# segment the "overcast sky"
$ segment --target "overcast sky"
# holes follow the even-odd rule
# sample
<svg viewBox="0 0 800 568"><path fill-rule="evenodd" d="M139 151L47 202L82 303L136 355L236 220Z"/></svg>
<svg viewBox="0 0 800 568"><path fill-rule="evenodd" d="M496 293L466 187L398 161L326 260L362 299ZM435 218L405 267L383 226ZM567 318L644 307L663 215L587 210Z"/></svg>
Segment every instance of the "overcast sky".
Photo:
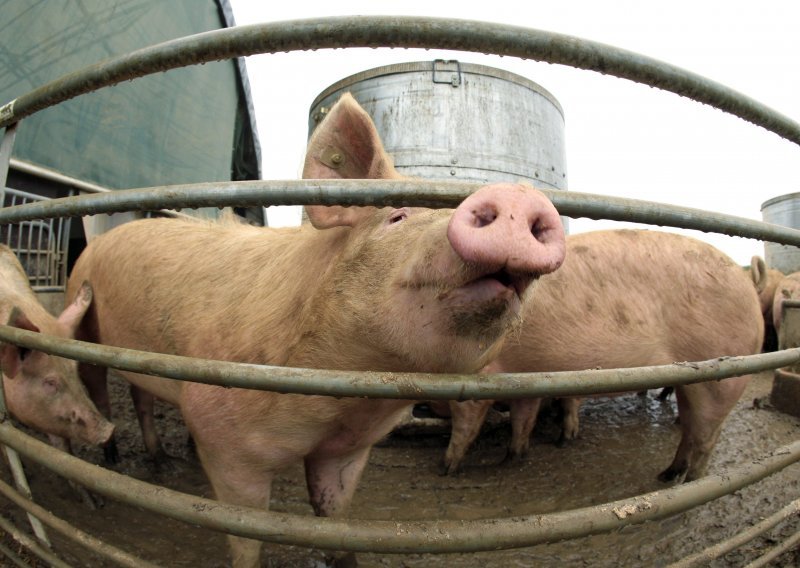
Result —
<svg viewBox="0 0 800 568"><path fill-rule="evenodd" d="M716 211L761 220L761 204L772 197L800 191L800 147L749 123L687 99L628 81L563 66L463 52L392 49L352 49L255 56L246 59L255 105L265 179L296 179L299 175L305 148L309 107L318 94L333 83L356 72L387 64L443 58L488 65L520 74L542 85L558 99L564 110L569 189L578 191L644 199ZM761 2L676 0L661 3L634 1L524 1L458 2L351 0L278 2L254 0L231 0L238 24L345 15L411 15L479 20L553 31L621 47L691 70L746 94L800 122L800 3L794 0ZM762 242L727 236L696 234L727 252L740 264L749 264L752 254L764 255ZM572 233L614 226L613 222L580 219L569 222Z"/></svg>

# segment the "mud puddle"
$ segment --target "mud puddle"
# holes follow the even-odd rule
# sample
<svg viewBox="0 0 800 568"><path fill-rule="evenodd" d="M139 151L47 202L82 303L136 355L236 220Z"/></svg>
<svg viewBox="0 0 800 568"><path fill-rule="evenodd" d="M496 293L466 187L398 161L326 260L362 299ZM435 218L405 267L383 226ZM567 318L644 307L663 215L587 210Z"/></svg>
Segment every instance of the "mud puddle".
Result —
<svg viewBox="0 0 800 568"><path fill-rule="evenodd" d="M565 448L556 448L557 426L545 416L536 427L532 452L521 464L500 465L509 436L507 425L494 426L485 431L467 458L463 472L450 478L438 475L438 466L448 439L445 433L410 436L396 434L374 449L353 504L352 518L385 520L466 519L544 513L593 505L664 488L655 476L670 463L679 438L674 402L659 403L654 390L644 399L636 395L586 401L581 411L581 437ZM800 497L800 464L749 487L677 517L574 541L499 552L445 555L416 555L359 554L359 566L371 567L595 566L599 567L662 566L734 535ZM77 503L71 490L56 475L31 463L26 465L35 499L48 510L114 545L163 566L215 568L228 565L226 540L222 534L162 518L137 508L110 501L94 512ZM211 497L209 486L187 443L187 433L177 413L169 406L158 407L158 421L167 451L177 457L175 471L154 473L146 458L125 385L113 380L115 418L122 462L115 470L143 480L193 494ZM800 437L800 420L752 402L768 395L772 378L766 372L753 381L726 424L710 465L712 473L746 461ZM311 515L300 466L282 474L273 485L272 509ZM746 565L776 543L800 530L800 519L797 515L762 537L712 564L719 567ZM263 567L320 567L324 552L265 543ZM74 566L113 566L109 563L49 530L57 555ZM0 510L20 527L27 527L20 511L2 498ZM771 566L800 566L800 550L784 554ZM78 454L89 462L102 464L102 452L95 448L79 448Z"/></svg>

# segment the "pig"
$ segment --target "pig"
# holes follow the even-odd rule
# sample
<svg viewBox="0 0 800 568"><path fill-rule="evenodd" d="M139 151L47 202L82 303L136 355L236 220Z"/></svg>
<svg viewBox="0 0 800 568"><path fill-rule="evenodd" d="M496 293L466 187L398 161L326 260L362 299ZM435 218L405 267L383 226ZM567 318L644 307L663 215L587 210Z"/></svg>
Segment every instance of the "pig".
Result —
<svg viewBox="0 0 800 568"><path fill-rule="evenodd" d="M763 335L763 323L757 291L748 275L722 252L698 240L667 232L640 230L612 230L570 235L567 240L567 259L559 270L540 279L535 295L525 305L522 330L504 345L498 357L483 372L542 372L657 365L758 353ZM703 475L724 420L741 395L750 377L746 376L676 387L682 437L673 461L659 476L661 481L694 480ZM477 435L491 401L452 402L452 436L444 458L444 473L457 472L467 449ZM512 436L507 456L517 459L525 454L540 405L540 399L510 400ZM564 439L577 436L579 398L565 398Z"/></svg>
<svg viewBox="0 0 800 568"><path fill-rule="evenodd" d="M795 272L782 277L775 286L773 293L773 298L771 308L771 322L777 335L780 331L784 308L782 303L786 300L795 300L800 299L800 272Z"/></svg>
<svg viewBox="0 0 800 568"><path fill-rule="evenodd" d="M504 339L518 327L521 309L534 281L559 267L565 254L563 229L556 209L540 192L525 186L501 184L482 187L453 210L325 206L306 207L312 225L282 229L164 219L141 220L125 224L92 241L76 263L69 284L70 290L84 280L92 283L96 297L78 335L84 340L149 351L250 363L347 370L446 372L476 372L497 355ZM344 515L374 443L387 434L413 401L282 394L177 381L125 372L123 376L138 387L179 407L217 499L235 505L268 506L272 477L293 463L304 462L311 505L318 516ZM305 178L399 178L370 118L350 95L343 95L310 139L304 169ZM229 536L234 567L259 565L261 542ZM104 369L82 365L81 372L101 382Z"/></svg>
<svg viewBox="0 0 800 568"><path fill-rule="evenodd" d="M17 420L48 435L54 444L63 448L60 439L65 438L92 445L104 444L113 432L113 425L102 417L91 401L85 388L78 376L77 364L73 361L9 343L0 343L0 364L7 408ZM72 303L56 318L41 305L29 284L28 277L12 250L0 244L0 321L9 326L63 338L72 338L92 300L92 290L85 282L75 286Z"/></svg>
<svg viewBox="0 0 800 568"><path fill-rule="evenodd" d="M777 347L777 328L774 323L773 312L773 305L776 290L780 281L784 278L784 274L780 270L772 269L768 269L764 260L756 254L751 259L750 270L754 284L758 292L760 303L765 325L765 337L763 351L774 351Z"/></svg>

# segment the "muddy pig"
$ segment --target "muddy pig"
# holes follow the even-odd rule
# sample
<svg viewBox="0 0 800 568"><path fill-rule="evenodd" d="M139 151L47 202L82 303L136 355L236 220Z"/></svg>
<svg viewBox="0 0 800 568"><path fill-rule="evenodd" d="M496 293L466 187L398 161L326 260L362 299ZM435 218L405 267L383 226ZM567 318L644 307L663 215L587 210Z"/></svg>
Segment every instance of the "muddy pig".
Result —
<svg viewBox="0 0 800 568"><path fill-rule="evenodd" d="M521 186L505 184L482 187L454 210L358 207L306 207L313 226L283 229L159 219L131 222L92 241L75 265L69 289L88 279L96 297L79 337L109 345L213 359L298 367L386 371L475 372L496 356L505 337L518 326L522 302L532 291L531 282L560 266L565 252L563 231L557 211L540 192ZM389 432L411 401L295 395L221 387L122 373L131 382L180 408L217 498L227 503L263 507L269 503L272 478L278 471L303 460L311 503L318 516L344 515L374 443ZM333 108L310 140L304 171L305 178L399 178L381 144L371 118L346 94ZM261 542L230 537L234 566L259 566ZM106 370L85 366L81 369L94 381Z"/></svg>
<svg viewBox="0 0 800 568"><path fill-rule="evenodd" d="M105 443L113 433L113 425L102 417L92 403L78 376L76 362L8 343L0 343L0 356L7 407L11 414L21 422L50 436L55 445L63 447L59 437L94 445ZM72 302L56 319L41 305L29 284L28 277L12 250L0 244L0 320L4 324L21 329L64 338L72 338L92 299L92 289L87 285L76 285Z"/></svg>
<svg viewBox="0 0 800 568"><path fill-rule="evenodd" d="M758 353L763 335L763 320L755 287L749 275L719 250L701 241L671 233L641 230L615 230L569 235L566 261L558 271L540 279L535 295L525 306L522 329L516 338L507 342L498 358L486 367L485 372L538 372L645 366ZM662 481L702 477L724 421L745 388L750 376L676 387L682 437L672 464L658 476ZM491 401L470 401L452 404L452 437L444 459L445 473L456 471L480 428ZM540 399L510 401L512 436L508 457L520 457L528 450L529 440L539 408ZM577 399L566 399L565 437L577 435Z"/></svg>

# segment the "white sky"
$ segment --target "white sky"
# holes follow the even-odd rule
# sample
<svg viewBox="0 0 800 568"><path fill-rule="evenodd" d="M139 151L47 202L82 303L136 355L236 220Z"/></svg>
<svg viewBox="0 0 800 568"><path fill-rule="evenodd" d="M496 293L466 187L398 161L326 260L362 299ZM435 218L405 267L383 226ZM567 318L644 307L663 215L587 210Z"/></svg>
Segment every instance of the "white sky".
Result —
<svg viewBox="0 0 800 568"><path fill-rule="evenodd" d="M761 220L761 204L769 198L800 191L800 147L757 126L679 96L617 78L562 66L463 52L392 49L347 49L257 56L246 58L261 143L264 179L296 179L300 174L305 147L309 107L318 94L333 83L352 74L381 65L444 58L488 65L520 74L542 85L560 101L565 113L568 181L571 190L657 201L710 210ZM800 2L764 0L760 2L680 0L665 2L581 0L458 2L353 0L276 2L253 0L231 0L237 24L343 15L410 15L479 20L554 31L620 47L691 70L750 96L800 122ZM752 254L764 255L761 241L696 233L732 256L739 264L749 264ZM612 222L574 219L569 222L572 233L620 225ZM271 224L279 218L270 210ZM289 214L292 223L300 214Z"/></svg>

